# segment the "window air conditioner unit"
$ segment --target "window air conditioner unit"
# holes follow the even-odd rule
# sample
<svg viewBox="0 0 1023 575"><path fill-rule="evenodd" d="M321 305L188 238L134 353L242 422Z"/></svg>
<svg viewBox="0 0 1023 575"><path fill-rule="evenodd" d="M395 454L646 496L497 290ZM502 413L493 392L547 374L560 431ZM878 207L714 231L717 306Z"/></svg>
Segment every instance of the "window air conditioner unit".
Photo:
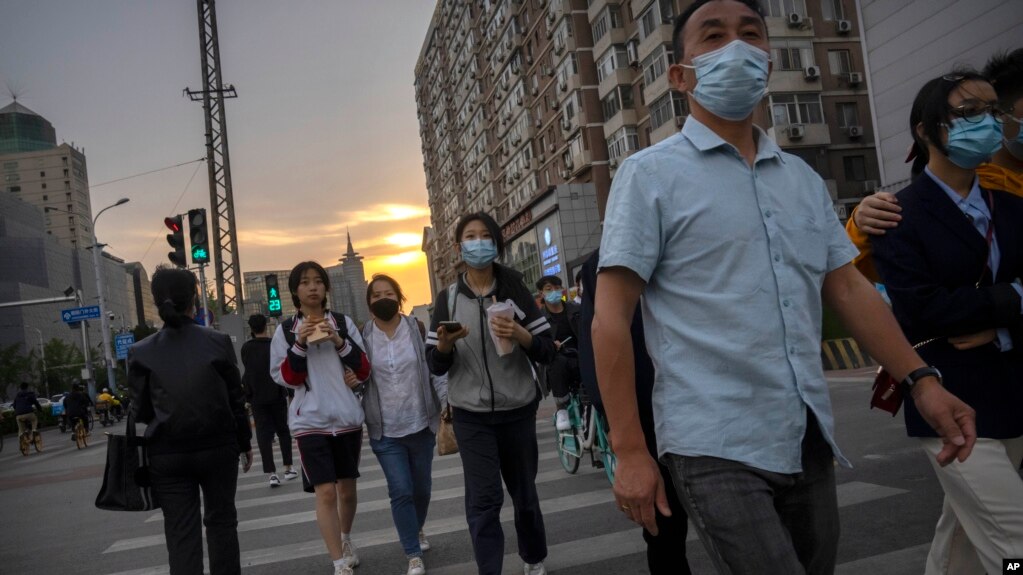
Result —
<svg viewBox="0 0 1023 575"><path fill-rule="evenodd" d="M609 166L612 168L616 168L618 165L618 159L613 157L609 161Z"/></svg>
<svg viewBox="0 0 1023 575"><path fill-rule="evenodd" d="M551 108L555 110L559 109L560 103L559 101L555 99L556 100L552 100L551 104Z"/></svg>
<svg viewBox="0 0 1023 575"><path fill-rule="evenodd" d="M570 170L566 169L567 170L563 170L561 175L564 180L568 180L570 179L572 174Z"/></svg>
<svg viewBox="0 0 1023 575"><path fill-rule="evenodd" d="M790 140L795 140L803 138L805 134L805 127L801 124L793 124L788 127L788 136Z"/></svg>
<svg viewBox="0 0 1023 575"><path fill-rule="evenodd" d="M878 187L878 181L874 180L867 180L863 182L863 190L865 194L871 194L877 191Z"/></svg>
<svg viewBox="0 0 1023 575"><path fill-rule="evenodd" d="M538 128L542 127L543 122L542 118L540 118L538 117L535 122L535 126Z"/></svg>
<svg viewBox="0 0 1023 575"><path fill-rule="evenodd" d="M816 80L820 78L820 66L809 66L804 69L804 78L807 80Z"/></svg>
<svg viewBox="0 0 1023 575"><path fill-rule="evenodd" d="M571 124L569 120L565 118L563 118L561 122L561 126L563 130L567 131L571 129Z"/></svg>
<svg viewBox="0 0 1023 575"><path fill-rule="evenodd" d="M533 96L537 96L539 91L538 87L536 86L535 85L532 89L532 94Z"/></svg>
<svg viewBox="0 0 1023 575"><path fill-rule="evenodd" d="M679 116L675 117L675 123L676 127L680 129L684 126L685 120L685 116Z"/></svg>
<svg viewBox="0 0 1023 575"><path fill-rule="evenodd" d="M509 38L505 38L503 45L506 50L510 50L512 45L511 39Z"/></svg>
<svg viewBox="0 0 1023 575"><path fill-rule="evenodd" d="M551 144L548 144L548 152L553 153L555 150L555 146L552 142Z"/></svg>
<svg viewBox="0 0 1023 575"><path fill-rule="evenodd" d="M531 65L532 63L533 65L533 58L531 55L527 55L526 58L526 63Z"/></svg>
<svg viewBox="0 0 1023 575"><path fill-rule="evenodd" d="M847 133L850 138L857 138L862 136L863 132L863 127L858 125L850 125L847 129Z"/></svg>
<svg viewBox="0 0 1023 575"><path fill-rule="evenodd" d="M863 80L863 76L862 73L856 72L850 72L849 75L849 86L853 86L861 84Z"/></svg>
<svg viewBox="0 0 1023 575"><path fill-rule="evenodd" d="M633 68L638 68L640 64L638 54L638 46L635 40L628 42L626 46L627 50L627 54L629 62L629 66Z"/></svg>
<svg viewBox="0 0 1023 575"><path fill-rule="evenodd" d="M554 13L549 11L547 14L547 21L548 25L553 25L556 19L556 17Z"/></svg>
<svg viewBox="0 0 1023 575"><path fill-rule="evenodd" d="M511 70L513 75L519 75L521 72L521 68L518 64L514 64L516 65L513 65Z"/></svg>
<svg viewBox="0 0 1023 575"><path fill-rule="evenodd" d="M545 155L541 153L537 156L538 162L539 163L541 164L545 162Z"/></svg>
<svg viewBox="0 0 1023 575"><path fill-rule="evenodd" d="M837 20L836 23L837 32L841 34L849 34L852 30L852 25L851 21L847 20Z"/></svg>
<svg viewBox="0 0 1023 575"><path fill-rule="evenodd" d="M522 106L524 101L522 96L518 96L516 99L516 103L518 106Z"/></svg>
<svg viewBox="0 0 1023 575"><path fill-rule="evenodd" d="M797 13L790 13L787 18L788 24L790 28L796 28L802 26L804 22L804 17Z"/></svg>

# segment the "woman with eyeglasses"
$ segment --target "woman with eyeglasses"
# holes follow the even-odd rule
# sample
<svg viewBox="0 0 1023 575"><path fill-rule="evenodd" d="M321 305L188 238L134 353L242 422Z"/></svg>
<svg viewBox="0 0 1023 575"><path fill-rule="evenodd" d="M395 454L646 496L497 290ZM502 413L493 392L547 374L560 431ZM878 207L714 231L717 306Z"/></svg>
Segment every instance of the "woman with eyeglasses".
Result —
<svg viewBox="0 0 1023 575"><path fill-rule="evenodd" d="M977 442L969 459L942 467L929 457L945 493L944 505L927 560L926 574L999 573L1003 558L1023 556L1023 481L1017 472L1023 455L1023 289L1023 199L1003 191L980 187L975 170L1002 146L1004 113L999 109L995 90L984 77L971 71L933 79L919 91L911 109L910 127L924 172L896 195L903 209L901 225L872 239L875 263L893 304L894 312L908 338L944 383L947 389L976 410ZM905 409L906 429L932 457L942 448L942 441L921 416L911 398L911 373Z"/></svg>
<svg viewBox="0 0 1023 575"><path fill-rule="evenodd" d="M519 554L524 562L524 575L545 575L543 562L547 555L546 534L535 483L538 464L535 417L541 394L531 362L549 363L555 354L549 323L538 308L520 273L496 263L505 248L499 225L489 214L481 212L464 215L455 226L455 246L466 266L454 284L437 294L427 344L427 359L434 375L448 375L448 399L452 409L453 425L464 470L466 516L479 574L496 575L502 573L504 538L500 515L504 499L502 480L512 498ZM491 306L510 300L515 304L513 317L488 317ZM499 352L494 338L507 345Z"/></svg>

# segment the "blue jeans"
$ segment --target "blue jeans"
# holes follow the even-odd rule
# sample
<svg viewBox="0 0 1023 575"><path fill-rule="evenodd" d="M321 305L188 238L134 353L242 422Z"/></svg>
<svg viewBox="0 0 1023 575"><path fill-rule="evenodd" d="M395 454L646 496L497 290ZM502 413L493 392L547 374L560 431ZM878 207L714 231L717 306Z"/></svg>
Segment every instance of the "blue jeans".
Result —
<svg viewBox="0 0 1023 575"><path fill-rule="evenodd" d="M839 529L837 497L832 450L821 434L816 418L810 413L802 446L802 473L780 474L751 467L738 462L712 457L692 457L666 454L662 459L670 470L675 489L719 574L726 575L756 574L761 575L831 575L835 570Z"/></svg>
<svg viewBox="0 0 1023 575"><path fill-rule="evenodd" d="M370 439L370 445L379 462L387 482L392 516L402 546L407 556L412 557L422 556L418 535L425 522L430 501L432 485L431 474L435 436L428 427L411 435L395 438L383 436L378 440Z"/></svg>

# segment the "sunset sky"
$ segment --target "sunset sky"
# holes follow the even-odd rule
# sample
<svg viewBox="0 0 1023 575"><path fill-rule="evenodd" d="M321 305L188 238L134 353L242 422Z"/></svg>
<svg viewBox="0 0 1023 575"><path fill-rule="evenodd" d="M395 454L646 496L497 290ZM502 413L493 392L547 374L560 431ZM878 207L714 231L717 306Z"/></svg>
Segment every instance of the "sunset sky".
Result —
<svg viewBox="0 0 1023 575"><path fill-rule="evenodd" d="M228 101L226 110L242 271L285 269L306 258L332 266L345 250L345 232L350 229L356 250L366 257L367 276L383 271L397 276L413 305L431 300L420 238L429 218L413 87L415 63L435 4L434 0L217 0L217 10L224 81L237 87L239 98ZM17 92L19 102L53 122L59 142L72 142L86 153L94 213L124 196L132 202L103 214L96 228L100 241L109 244L109 252L128 261L142 261L150 273L167 255L163 217L210 204L205 164L194 163L109 185L104 182L205 157L202 105L182 96L183 88L202 89L196 6L192 0L0 0L0 108Z"/></svg>

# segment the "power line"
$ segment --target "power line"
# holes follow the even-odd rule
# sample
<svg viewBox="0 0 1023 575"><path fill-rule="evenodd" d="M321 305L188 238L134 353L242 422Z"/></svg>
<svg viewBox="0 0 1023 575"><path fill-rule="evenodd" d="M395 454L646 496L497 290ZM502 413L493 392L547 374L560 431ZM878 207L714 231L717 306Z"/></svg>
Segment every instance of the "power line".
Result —
<svg viewBox="0 0 1023 575"><path fill-rule="evenodd" d="M89 185L90 189L94 189L103 186L147 175L164 171L194 163L206 161L206 157L195 160L193 160L177 164L140 173L115 179L97 184Z"/></svg>
<svg viewBox="0 0 1023 575"><path fill-rule="evenodd" d="M196 167L181 193L170 211L171 215L175 213L179 205L202 164L201 163L197 163ZM161 236L163 232L159 232L150 243L140 261L144 261L157 239ZM200 162L205 162L205 157L197 161Z"/></svg>

